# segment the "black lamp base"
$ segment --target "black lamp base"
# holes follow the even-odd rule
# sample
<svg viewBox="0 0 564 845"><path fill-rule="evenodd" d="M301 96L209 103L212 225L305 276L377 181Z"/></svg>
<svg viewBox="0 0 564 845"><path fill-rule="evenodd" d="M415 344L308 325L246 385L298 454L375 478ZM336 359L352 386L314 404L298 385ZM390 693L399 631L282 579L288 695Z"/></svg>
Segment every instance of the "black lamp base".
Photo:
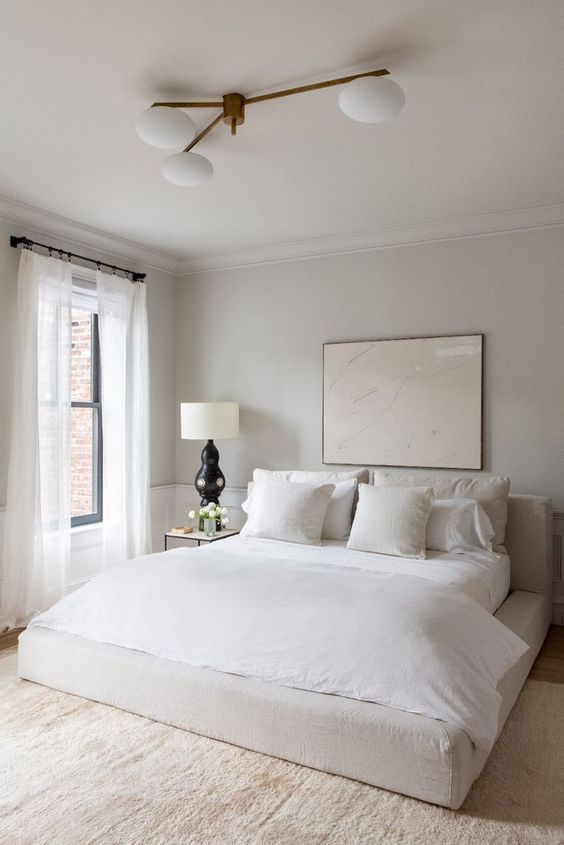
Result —
<svg viewBox="0 0 564 845"><path fill-rule="evenodd" d="M225 486L225 478L219 467L219 452L212 439L209 439L203 449L201 455L202 465L195 477L195 487L201 498L200 505L202 507L211 503L219 504L219 497Z"/></svg>

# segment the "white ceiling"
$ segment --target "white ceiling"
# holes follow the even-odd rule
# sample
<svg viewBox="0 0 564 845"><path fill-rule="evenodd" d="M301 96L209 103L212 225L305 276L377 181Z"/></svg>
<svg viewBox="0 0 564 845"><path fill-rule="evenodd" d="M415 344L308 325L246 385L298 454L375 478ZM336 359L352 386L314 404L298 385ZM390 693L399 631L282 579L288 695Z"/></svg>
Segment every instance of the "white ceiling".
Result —
<svg viewBox="0 0 564 845"><path fill-rule="evenodd" d="M0 194L181 258L352 233L369 233L384 228L462 219L486 213L564 203L564 3L560 0L340 0L191 0L49 0L16 0L3 5L0 35ZM374 127L349 121L337 108L337 88L248 107L246 123L233 139L222 123L198 148L215 163L214 179L199 188L181 189L164 181L159 166L166 153L147 147L132 132L135 116L155 100L216 97L231 90L248 95L305 80L328 78L343 70L386 66L406 91L407 105L396 121ZM201 127L216 112L191 112Z"/></svg>

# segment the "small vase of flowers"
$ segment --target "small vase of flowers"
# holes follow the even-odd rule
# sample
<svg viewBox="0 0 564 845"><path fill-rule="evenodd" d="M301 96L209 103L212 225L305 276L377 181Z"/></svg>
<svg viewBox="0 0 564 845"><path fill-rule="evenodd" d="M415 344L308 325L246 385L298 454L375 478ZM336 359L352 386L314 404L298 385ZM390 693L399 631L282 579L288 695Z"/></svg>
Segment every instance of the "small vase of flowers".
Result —
<svg viewBox="0 0 564 845"><path fill-rule="evenodd" d="M198 512L191 510L188 515L190 519L199 519L199 531L205 531L205 521L211 520L215 522L215 530L220 531L228 525L230 521L228 515L228 511L226 507L221 508L218 503L211 502L207 505L201 507Z"/></svg>

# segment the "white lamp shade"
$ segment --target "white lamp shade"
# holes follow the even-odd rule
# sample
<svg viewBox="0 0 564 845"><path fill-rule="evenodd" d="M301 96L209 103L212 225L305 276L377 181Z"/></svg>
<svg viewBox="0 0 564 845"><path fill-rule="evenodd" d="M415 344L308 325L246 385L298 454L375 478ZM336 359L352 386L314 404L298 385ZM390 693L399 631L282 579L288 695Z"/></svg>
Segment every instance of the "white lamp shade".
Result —
<svg viewBox="0 0 564 845"><path fill-rule="evenodd" d="M203 402L201 403L181 403L181 435L182 439L206 440L211 439L225 439L235 437L239 434L239 403L227 402Z"/></svg>
<svg viewBox="0 0 564 845"><path fill-rule="evenodd" d="M145 143L160 149L179 149L186 146L195 137L196 127L190 116L183 111L168 107L156 106L143 111L136 120L134 126L137 134Z"/></svg>
<svg viewBox="0 0 564 845"><path fill-rule="evenodd" d="M347 84L340 92L338 100L341 110L350 118L356 121L367 123L378 123L387 121L399 114L405 105L405 94L399 85L387 77L362 77Z"/></svg>
<svg viewBox="0 0 564 845"><path fill-rule="evenodd" d="M190 152L181 152L171 156L164 161L162 167L162 174L168 181L178 186L185 187L189 187L198 185L210 179L213 174L213 165L208 159L201 155Z"/></svg>

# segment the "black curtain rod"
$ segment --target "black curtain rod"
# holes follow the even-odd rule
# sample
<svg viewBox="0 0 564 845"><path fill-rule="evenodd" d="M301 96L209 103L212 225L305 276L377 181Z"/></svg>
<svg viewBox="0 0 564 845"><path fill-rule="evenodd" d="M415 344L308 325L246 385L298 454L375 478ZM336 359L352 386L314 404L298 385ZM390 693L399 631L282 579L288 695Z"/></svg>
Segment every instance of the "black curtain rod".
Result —
<svg viewBox="0 0 564 845"><path fill-rule="evenodd" d="M106 262L84 256L65 250L55 247L46 245L32 240L24 236L20 237L10 236L10 247L17 248L21 245L29 248L36 246L48 250L50 254L53 252L57 253L61 256L66 254L70 258L76 258L89 263L96 264L99 269L102 266L110 268L115 272L120 271L126 275L130 275L133 282L143 282L147 274L133 271L110 264Z"/></svg>

